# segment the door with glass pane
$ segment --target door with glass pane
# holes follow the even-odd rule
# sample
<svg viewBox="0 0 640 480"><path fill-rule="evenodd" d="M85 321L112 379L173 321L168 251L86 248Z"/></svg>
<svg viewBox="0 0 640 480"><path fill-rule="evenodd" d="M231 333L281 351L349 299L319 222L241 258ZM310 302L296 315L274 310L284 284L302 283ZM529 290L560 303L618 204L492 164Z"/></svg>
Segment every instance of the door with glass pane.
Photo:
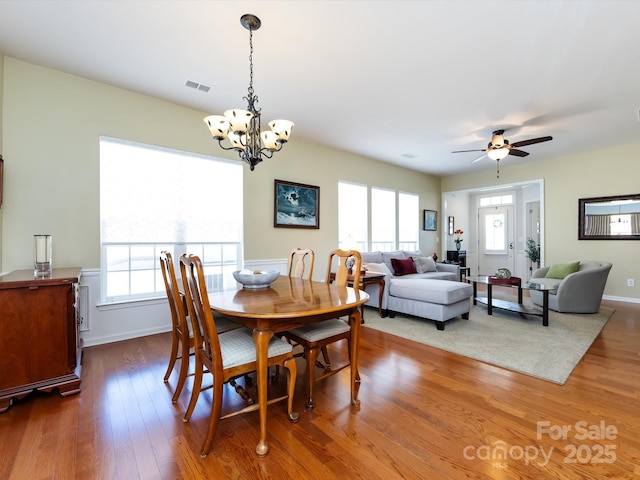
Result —
<svg viewBox="0 0 640 480"><path fill-rule="evenodd" d="M497 206L499 207L479 208L479 252L478 259L480 275L495 275L496 270L500 268L507 268L513 273L515 272L514 249L514 229L513 206Z"/></svg>

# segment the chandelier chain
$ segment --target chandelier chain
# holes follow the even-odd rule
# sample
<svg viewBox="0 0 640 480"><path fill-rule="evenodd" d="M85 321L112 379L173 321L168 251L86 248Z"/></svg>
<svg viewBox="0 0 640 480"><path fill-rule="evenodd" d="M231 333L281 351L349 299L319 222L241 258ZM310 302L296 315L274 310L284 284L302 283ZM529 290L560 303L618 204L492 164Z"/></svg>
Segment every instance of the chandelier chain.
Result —
<svg viewBox="0 0 640 480"><path fill-rule="evenodd" d="M250 34L249 38L250 50L249 60L250 72L250 78L249 87L248 91L250 96L253 96L253 51L252 34L252 30L249 30Z"/></svg>

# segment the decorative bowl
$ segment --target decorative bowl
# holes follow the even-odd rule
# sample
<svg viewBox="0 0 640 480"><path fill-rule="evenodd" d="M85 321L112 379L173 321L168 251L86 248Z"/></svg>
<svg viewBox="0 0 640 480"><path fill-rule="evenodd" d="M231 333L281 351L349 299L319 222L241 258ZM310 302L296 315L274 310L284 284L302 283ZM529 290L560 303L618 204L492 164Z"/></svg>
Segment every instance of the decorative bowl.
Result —
<svg viewBox="0 0 640 480"><path fill-rule="evenodd" d="M495 277L501 279L507 279L511 278L511 272L506 268L498 268L496 272Z"/></svg>
<svg viewBox="0 0 640 480"><path fill-rule="evenodd" d="M268 288L270 285L280 274L279 270L256 271L245 269L238 271L234 271L233 276L237 282L241 283L245 289L253 289Z"/></svg>

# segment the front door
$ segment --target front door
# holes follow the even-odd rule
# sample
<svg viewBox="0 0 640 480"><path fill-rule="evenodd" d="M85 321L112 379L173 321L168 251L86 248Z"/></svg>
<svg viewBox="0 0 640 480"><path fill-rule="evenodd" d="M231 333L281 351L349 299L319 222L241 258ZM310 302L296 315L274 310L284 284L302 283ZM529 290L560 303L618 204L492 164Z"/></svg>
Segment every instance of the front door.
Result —
<svg viewBox="0 0 640 480"><path fill-rule="evenodd" d="M495 275L496 270L500 268L507 268L515 275L514 240L514 206L498 206L494 207L479 208L479 241L478 270L480 275Z"/></svg>

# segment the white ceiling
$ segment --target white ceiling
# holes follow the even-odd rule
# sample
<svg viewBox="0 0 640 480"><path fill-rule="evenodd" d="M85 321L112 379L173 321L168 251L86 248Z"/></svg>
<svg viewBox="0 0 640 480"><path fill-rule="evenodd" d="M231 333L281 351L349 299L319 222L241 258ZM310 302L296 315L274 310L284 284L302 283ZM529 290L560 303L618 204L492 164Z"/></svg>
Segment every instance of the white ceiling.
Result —
<svg viewBox="0 0 640 480"><path fill-rule="evenodd" d="M240 25L240 15L251 12L262 19L262 27L254 33L254 86L265 121L283 117L296 122L291 141L302 138L436 175L447 175L496 166L486 157L472 164L482 153L450 153L454 150L485 148L494 129L506 128L505 136L511 143L535 137L553 135L553 141L521 148L531 154L525 158L509 156L500 164L512 164L639 142L640 74L640 1L248 1L79 1L1 0L0 5L0 51L9 56L164 99L213 114L231 108L244 108L249 78L249 33ZM213 87L208 94L184 86L187 79ZM203 123L202 135L209 135ZM212 139L212 153L218 150Z"/></svg>

